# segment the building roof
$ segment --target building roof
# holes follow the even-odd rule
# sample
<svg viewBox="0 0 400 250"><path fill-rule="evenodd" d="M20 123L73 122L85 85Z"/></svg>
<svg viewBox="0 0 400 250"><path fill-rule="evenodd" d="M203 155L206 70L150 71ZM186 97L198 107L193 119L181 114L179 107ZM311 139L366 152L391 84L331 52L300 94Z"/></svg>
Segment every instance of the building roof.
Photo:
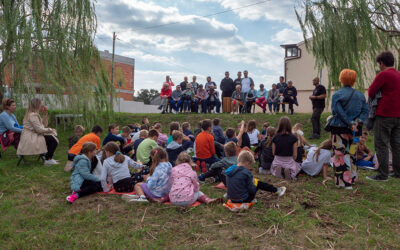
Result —
<svg viewBox="0 0 400 250"><path fill-rule="evenodd" d="M123 56L114 54L114 62L116 62L130 65L134 66L135 64L135 59L133 58ZM107 60L111 61L112 59L112 53L108 53L110 52L106 50L104 51L99 51L100 57Z"/></svg>

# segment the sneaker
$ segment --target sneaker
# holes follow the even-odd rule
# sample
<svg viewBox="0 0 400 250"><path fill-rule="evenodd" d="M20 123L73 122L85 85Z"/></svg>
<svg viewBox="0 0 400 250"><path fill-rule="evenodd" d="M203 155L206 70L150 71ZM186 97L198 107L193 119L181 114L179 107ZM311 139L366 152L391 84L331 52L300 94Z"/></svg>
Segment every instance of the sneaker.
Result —
<svg viewBox="0 0 400 250"><path fill-rule="evenodd" d="M145 197L138 197L140 198L128 200L129 203L142 202L149 202L147 198Z"/></svg>
<svg viewBox="0 0 400 250"><path fill-rule="evenodd" d="M343 188L346 190L353 190L353 187L351 186L347 186Z"/></svg>
<svg viewBox="0 0 400 250"><path fill-rule="evenodd" d="M66 199L71 205L76 199L77 201L78 197L76 194L72 194L67 197L66 198Z"/></svg>
<svg viewBox="0 0 400 250"><path fill-rule="evenodd" d="M228 197L227 193L226 192L223 196L223 198L227 199Z"/></svg>
<svg viewBox="0 0 400 250"><path fill-rule="evenodd" d="M384 182L387 182L388 180L387 176L386 178L378 175L373 175L375 176L371 176L365 177L369 180L376 181Z"/></svg>
<svg viewBox="0 0 400 250"><path fill-rule="evenodd" d="M121 198L126 201L133 200L131 199L136 199L140 198L140 196L135 194L132 195L128 194L123 194Z"/></svg>
<svg viewBox="0 0 400 250"><path fill-rule="evenodd" d="M51 159L51 160L55 165L59 164L59 161L55 160L56 159Z"/></svg>
<svg viewBox="0 0 400 250"><path fill-rule="evenodd" d="M285 193L287 188L283 186L278 188L277 187L277 192L276 193L278 196L279 197L283 196Z"/></svg>
<svg viewBox="0 0 400 250"><path fill-rule="evenodd" d="M57 162L56 162L52 159L48 160L46 160L44 161L44 165L47 166L57 165L59 163Z"/></svg>
<svg viewBox="0 0 400 250"><path fill-rule="evenodd" d="M369 170L374 170L375 168L371 166L358 166L357 165L358 169Z"/></svg>

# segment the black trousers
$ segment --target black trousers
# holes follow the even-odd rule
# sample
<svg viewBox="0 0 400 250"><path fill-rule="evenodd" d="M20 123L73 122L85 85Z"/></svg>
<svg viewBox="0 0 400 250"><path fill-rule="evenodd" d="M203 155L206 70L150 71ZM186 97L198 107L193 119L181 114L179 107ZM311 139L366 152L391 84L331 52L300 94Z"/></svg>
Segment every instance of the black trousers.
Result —
<svg viewBox="0 0 400 250"><path fill-rule="evenodd" d="M52 159L54 155L54 153L58 145L58 143L56 139L52 136L48 135L46 135L44 136L47 148L47 152L48 151L45 155L45 159L48 160Z"/></svg>
<svg viewBox="0 0 400 250"><path fill-rule="evenodd" d="M81 186L81 190L78 192L78 196L81 197L82 197L95 193L100 192L103 190L100 182L95 182L87 180L84 180L84 181Z"/></svg>
<svg viewBox="0 0 400 250"><path fill-rule="evenodd" d="M273 193L277 192L277 188L272 185L268 184L269 183L259 181L257 187L257 191L260 190L261 190ZM254 200L256 194L250 194L246 199L234 201L235 200L230 200L234 203L248 203Z"/></svg>
<svg viewBox="0 0 400 250"><path fill-rule="evenodd" d="M294 100L290 98L286 98L285 97L284 102L288 102L289 104L289 110L292 115L294 111L293 107L293 104L295 104L295 100Z"/></svg>
<svg viewBox="0 0 400 250"><path fill-rule="evenodd" d="M224 183L225 186L226 184L226 177L222 172L222 168L214 168L212 169L211 169L202 175L204 178L217 177Z"/></svg>
<svg viewBox="0 0 400 250"><path fill-rule="evenodd" d="M321 128L320 121L321 115L324 109L325 108L318 108L314 107L313 109L312 118L311 116L311 121L313 129L313 134L318 135L320 135Z"/></svg>

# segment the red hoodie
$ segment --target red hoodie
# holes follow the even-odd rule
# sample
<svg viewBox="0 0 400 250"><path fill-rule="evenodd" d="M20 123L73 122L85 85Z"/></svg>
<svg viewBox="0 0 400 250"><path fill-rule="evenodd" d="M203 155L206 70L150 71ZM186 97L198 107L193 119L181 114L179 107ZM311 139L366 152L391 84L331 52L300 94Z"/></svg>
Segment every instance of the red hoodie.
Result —
<svg viewBox="0 0 400 250"><path fill-rule="evenodd" d="M389 117L400 117L400 72L393 68L388 68L378 74L372 84L369 88L368 93L369 97L374 98L376 94L380 89L382 96L383 97L379 100L376 112L376 116Z"/></svg>
<svg viewBox="0 0 400 250"><path fill-rule="evenodd" d="M170 88L166 90L163 88L162 87L160 96L168 95L166 96L171 97L172 91Z"/></svg>

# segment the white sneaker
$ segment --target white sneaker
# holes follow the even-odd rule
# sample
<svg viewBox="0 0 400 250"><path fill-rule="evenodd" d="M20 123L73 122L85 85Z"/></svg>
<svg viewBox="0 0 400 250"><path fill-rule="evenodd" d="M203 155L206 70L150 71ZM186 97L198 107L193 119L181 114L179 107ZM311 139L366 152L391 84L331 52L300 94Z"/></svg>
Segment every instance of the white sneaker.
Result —
<svg viewBox="0 0 400 250"><path fill-rule="evenodd" d="M226 193L222 196L226 199L228 198L228 197L227 193Z"/></svg>
<svg viewBox="0 0 400 250"><path fill-rule="evenodd" d="M286 187L282 186L282 187L277 188L277 192L275 193L279 196L277 197L280 197L285 194L286 190Z"/></svg>
<svg viewBox="0 0 400 250"><path fill-rule="evenodd" d="M346 190L353 190L353 187L352 186L348 186L343 188Z"/></svg>
<svg viewBox="0 0 400 250"><path fill-rule="evenodd" d="M51 159L50 160L46 160L44 161L44 165L47 166L57 165L59 163L56 162Z"/></svg>
<svg viewBox="0 0 400 250"><path fill-rule="evenodd" d="M124 194L123 196L122 194L122 199L126 201L133 200L131 199L136 199L140 198L140 196L135 194L132 195L128 194Z"/></svg>
<svg viewBox="0 0 400 250"><path fill-rule="evenodd" d="M142 202L149 202L147 198L139 197L140 198L128 200L129 203Z"/></svg>
<svg viewBox="0 0 400 250"><path fill-rule="evenodd" d="M56 165L60 163L57 161L58 160L53 159L50 160Z"/></svg>

